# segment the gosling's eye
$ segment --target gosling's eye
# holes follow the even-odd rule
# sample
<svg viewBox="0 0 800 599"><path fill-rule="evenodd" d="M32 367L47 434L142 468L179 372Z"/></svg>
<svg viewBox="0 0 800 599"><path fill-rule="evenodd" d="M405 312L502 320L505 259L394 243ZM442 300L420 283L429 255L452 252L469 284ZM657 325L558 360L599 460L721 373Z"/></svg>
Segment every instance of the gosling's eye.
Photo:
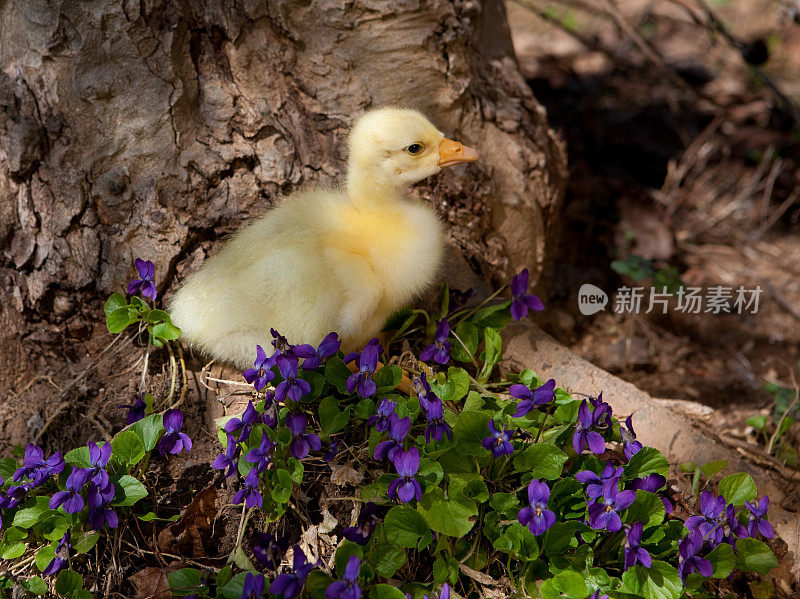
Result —
<svg viewBox="0 0 800 599"><path fill-rule="evenodd" d="M418 154L423 151L424 147L423 145L418 143L416 143L409 145L406 149L410 154L414 155Z"/></svg>

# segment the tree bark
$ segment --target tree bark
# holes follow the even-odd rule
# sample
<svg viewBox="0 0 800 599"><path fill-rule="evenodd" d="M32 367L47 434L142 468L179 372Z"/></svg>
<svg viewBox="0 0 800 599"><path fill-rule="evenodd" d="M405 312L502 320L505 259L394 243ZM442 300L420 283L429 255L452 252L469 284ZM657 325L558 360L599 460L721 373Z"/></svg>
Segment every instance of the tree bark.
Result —
<svg viewBox="0 0 800 599"><path fill-rule="evenodd" d="M334 184L343 170L347 127L361 110L382 104L419 107L446 133L480 149L482 159L468 169L450 169L417 187L416 192L433 203L448 223L452 244L484 278L504 278L527 265L536 281L546 267L566 173L563 145L547 126L545 114L518 73L501 0L294 1L218 0L0 0L0 343L0 388L16 390L0 408L0 441L19 443L31 435L19 422L29 423L41 407L27 399L38 389L52 389L38 377L50 377L59 388L87 366L90 355L109 340L102 324L101 300L132 278L134 257L154 260L160 296L169 295L181 278L196 268L218 241L304 182Z"/></svg>

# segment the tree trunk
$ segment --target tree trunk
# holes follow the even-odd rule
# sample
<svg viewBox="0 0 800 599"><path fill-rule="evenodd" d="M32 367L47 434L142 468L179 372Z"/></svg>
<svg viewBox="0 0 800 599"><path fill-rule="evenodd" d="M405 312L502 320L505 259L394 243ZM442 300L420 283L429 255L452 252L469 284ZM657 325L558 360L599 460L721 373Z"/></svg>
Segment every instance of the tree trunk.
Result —
<svg viewBox="0 0 800 599"><path fill-rule="evenodd" d="M223 237L302 183L334 183L343 169L347 127L362 109L386 104L419 107L446 133L480 149L482 159L467 169L449 169L416 188L448 222L452 244L484 278L503 278L527 265L537 281L546 265L565 176L564 151L516 68L503 6L499 0L296 1L216 0L0 0L0 294L0 389L14 389L0 408L0 444L23 442L52 414L35 398L67 397L65 385L92 363L109 339L102 323L102 299L132 278L134 257L154 260L160 296L168 295ZM72 384L72 400L87 399L88 388Z"/></svg>

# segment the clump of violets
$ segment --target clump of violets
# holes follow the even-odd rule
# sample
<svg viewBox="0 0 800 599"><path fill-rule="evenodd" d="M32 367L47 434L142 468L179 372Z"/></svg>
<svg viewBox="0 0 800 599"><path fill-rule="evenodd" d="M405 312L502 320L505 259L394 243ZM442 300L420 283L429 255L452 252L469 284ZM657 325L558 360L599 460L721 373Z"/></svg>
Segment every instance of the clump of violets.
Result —
<svg viewBox="0 0 800 599"><path fill-rule="evenodd" d="M292 434L292 440L290 444L290 452L292 456L298 459L302 459L308 456L311 450L318 451L321 449L321 441L318 435L312 433L306 434L305 431L307 427L307 419L305 415L297 412L289 412L286 417L286 423Z"/></svg>
<svg viewBox="0 0 800 599"><path fill-rule="evenodd" d="M106 523L109 528L115 528L118 524L118 515L110 506L115 494L115 488L113 483L102 488L90 482L87 494L87 500L89 507L89 522L92 530L101 530Z"/></svg>
<svg viewBox="0 0 800 599"><path fill-rule="evenodd" d="M398 498L404 503L409 503L414 497L419 502L422 497L422 491L420 483L416 480L415 476L418 472L420 463L420 456L419 451L415 446L406 451L399 449L393 454L391 460L394 465L399 476L389 484L388 491L388 495L390 499Z"/></svg>
<svg viewBox="0 0 800 599"><path fill-rule="evenodd" d="M244 479L244 487L235 494L232 501L236 506L244 503L247 508L261 507L263 503L263 498L259 491L260 478L258 470L254 466Z"/></svg>
<svg viewBox="0 0 800 599"><path fill-rule="evenodd" d="M344 359L345 364L354 361L359 370L349 376L346 383L347 392L352 394L355 390L363 398L367 398L371 397L375 394L377 387L373 379L378 363L378 359L383 350L377 338L373 338L365 347L361 353L349 353Z"/></svg>
<svg viewBox="0 0 800 599"><path fill-rule="evenodd" d="M275 400L282 404L287 399L297 402L305 395L311 392L311 387L309 383L303 379L299 377L299 366L297 357L289 353L277 356L276 361L279 371L284 380L279 383L275 389Z"/></svg>
<svg viewBox="0 0 800 599"><path fill-rule="evenodd" d="M598 432L592 429L610 416L610 410L607 403L602 403L593 409L590 408L588 402L584 400L581 405L578 411L578 420L575 432L573 438L573 447L575 451L579 455L588 448L595 454L601 454L605 452L605 441L602 435Z"/></svg>
<svg viewBox="0 0 800 599"><path fill-rule="evenodd" d="M594 501L603 494L605 485L611 480L615 486L622 477L624 471L622 467L615 467L609 460L604 468L600 476L591 471L587 470L581 471L576 474L576 479L582 483L587 484L587 495Z"/></svg>
<svg viewBox="0 0 800 599"><path fill-rule="evenodd" d="M342 531L342 536L347 539L362 546L367 544L378 522L377 515L377 506L372 502L368 502L360 510L355 526L344 528Z"/></svg>
<svg viewBox="0 0 800 599"><path fill-rule="evenodd" d="M424 410L428 424L425 430L425 438L429 444L431 440L440 441L445 434L450 440L452 431L444 419L443 404L440 398L435 395L427 381L426 374L423 372L419 378L415 381L415 386L420 404Z"/></svg>
<svg viewBox="0 0 800 599"><path fill-rule="evenodd" d="M165 412L163 416L163 425L166 431L158 446L159 452L162 456L168 453L172 454L176 454L184 450L190 451L192 447L192 442L188 435L182 432L183 422L184 417L182 411L178 409L170 409Z"/></svg>
<svg viewBox="0 0 800 599"><path fill-rule="evenodd" d="M625 421L625 427L620 427L620 431L623 443L623 452L627 460L629 460L639 451L643 448L642 443L637 440L632 424L632 415L629 415Z"/></svg>
<svg viewBox="0 0 800 599"><path fill-rule="evenodd" d="M135 265L139 278L129 283L126 292L130 295L140 292L142 296L149 299L154 302L157 296L157 292L154 280L155 267L152 261L136 258Z"/></svg>
<svg viewBox="0 0 800 599"><path fill-rule="evenodd" d="M106 467L111 457L112 451L112 447L111 443L106 442L99 446L95 443L90 443L88 446L90 458L89 479L93 484L101 488L106 488L109 484L109 478Z"/></svg>
<svg viewBox="0 0 800 599"><path fill-rule="evenodd" d="M686 519L685 524L686 528L692 533L698 533L703 540L708 540L715 546L721 542L724 532L719 525L720 519L726 507L726 502L724 497L720 496L716 497L709 491L703 491L700 499L701 515L696 516L692 516Z"/></svg>
<svg viewBox="0 0 800 599"><path fill-rule="evenodd" d="M264 415L260 414L250 400L247 407L240 417L234 417L228 420L225 424L224 429L226 433L231 434L239 433L236 442L240 443L247 440L251 433L253 426L258 423L264 422Z"/></svg>
<svg viewBox="0 0 800 599"><path fill-rule="evenodd" d="M245 461L246 461L255 465L254 469L259 473L260 473L267 469L271 461L272 455L275 445L269 438L266 432L263 432L261 441L258 447L253 448L245 457Z"/></svg>
<svg viewBox="0 0 800 599"><path fill-rule="evenodd" d="M491 434L490 436L483 439L482 443L483 447L490 451L495 458L513 453L513 447L510 441L516 430L504 427L500 429L497 428L493 419L488 422L488 428Z"/></svg>
<svg viewBox="0 0 800 599"><path fill-rule="evenodd" d="M542 301L535 295L527 293L529 284L529 273L527 267L513 278L510 285L512 294L511 313L513 320L518 321L527 316L529 310L540 311L544 309Z"/></svg>
<svg viewBox="0 0 800 599"><path fill-rule="evenodd" d="M521 400L517 405L517 409L513 416L518 417L524 416L535 408L553 401L555 394L555 380L550 378L547 382L532 391L529 387L523 384L514 384L508 389L511 396Z"/></svg>
<svg viewBox="0 0 800 599"><path fill-rule="evenodd" d="M215 458L211 465L213 469L224 470L225 479L232 476L237 472L238 463L239 447L236 441L232 435L227 434L227 439L226 450Z"/></svg>
<svg viewBox="0 0 800 599"><path fill-rule="evenodd" d="M702 535L698 532L692 532L679 542L679 559L678 572L681 579L685 583L688 576L695 571L706 577L712 576L713 572L713 568L711 564L708 560L697 555L701 551L704 542Z"/></svg>
<svg viewBox="0 0 800 599"><path fill-rule="evenodd" d="M528 497L529 505L519 510L518 515L518 520L523 526L527 526L532 533L537 536L542 534L554 524L556 519L555 513L547 508L550 495L550 490L547 483L534 479L528 484Z"/></svg>
<svg viewBox="0 0 800 599"><path fill-rule="evenodd" d="M448 363L450 358L451 343L447 341L450 331L450 326L448 321L444 318L437 322L433 343L424 348L419 356L420 361L427 362L433 360L436 364L444 365Z"/></svg>
<svg viewBox="0 0 800 599"><path fill-rule="evenodd" d="M309 563L305 555L299 546L295 545L293 551L293 567L291 572L280 574L271 584L269 590L270 594L280 596L284 599L292 599L300 594L304 586L309 573L314 568L314 564Z"/></svg>
<svg viewBox="0 0 800 599"><path fill-rule="evenodd" d="M311 346L306 344L293 346L293 351L298 358L304 358L302 368L307 371L316 369L329 357L333 355L339 350L341 343L336 333L332 332L327 335L316 349Z"/></svg>
<svg viewBox="0 0 800 599"><path fill-rule="evenodd" d="M344 576L342 580L331 583L326 590L326 595L327 599L359 599L361 595L361 591L358 585L358 580L360 565L360 559L355 555L351 555L348 560Z"/></svg>

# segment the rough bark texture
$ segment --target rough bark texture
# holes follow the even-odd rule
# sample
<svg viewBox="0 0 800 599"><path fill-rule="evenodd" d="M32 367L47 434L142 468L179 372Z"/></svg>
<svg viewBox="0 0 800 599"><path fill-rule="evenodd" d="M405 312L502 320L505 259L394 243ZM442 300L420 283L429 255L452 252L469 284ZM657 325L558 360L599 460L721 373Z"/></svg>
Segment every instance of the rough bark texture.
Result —
<svg viewBox="0 0 800 599"><path fill-rule="evenodd" d="M544 113L518 73L501 1L435 0L281 1L247 0L0 0L0 339L0 389L16 390L0 409L0 442L22 442L41 424L37 403L24 399L35 392L53 395L53 387L34 376L50 377L58 388L73 378L106 338L99 323L102 298L131 278L134 256L156 261L159 292L168 295L183 275L195 269L217 241L303 182L333 183L342 170L346 128L361 109L386 104L415 106L429 114L443 131L481 149L482 160L468 169L452 169L417 188L449 222L452 242L483 277L502 277L527 265L538 279L545 265L565 177L563 147L548 129Z"/></svg>

